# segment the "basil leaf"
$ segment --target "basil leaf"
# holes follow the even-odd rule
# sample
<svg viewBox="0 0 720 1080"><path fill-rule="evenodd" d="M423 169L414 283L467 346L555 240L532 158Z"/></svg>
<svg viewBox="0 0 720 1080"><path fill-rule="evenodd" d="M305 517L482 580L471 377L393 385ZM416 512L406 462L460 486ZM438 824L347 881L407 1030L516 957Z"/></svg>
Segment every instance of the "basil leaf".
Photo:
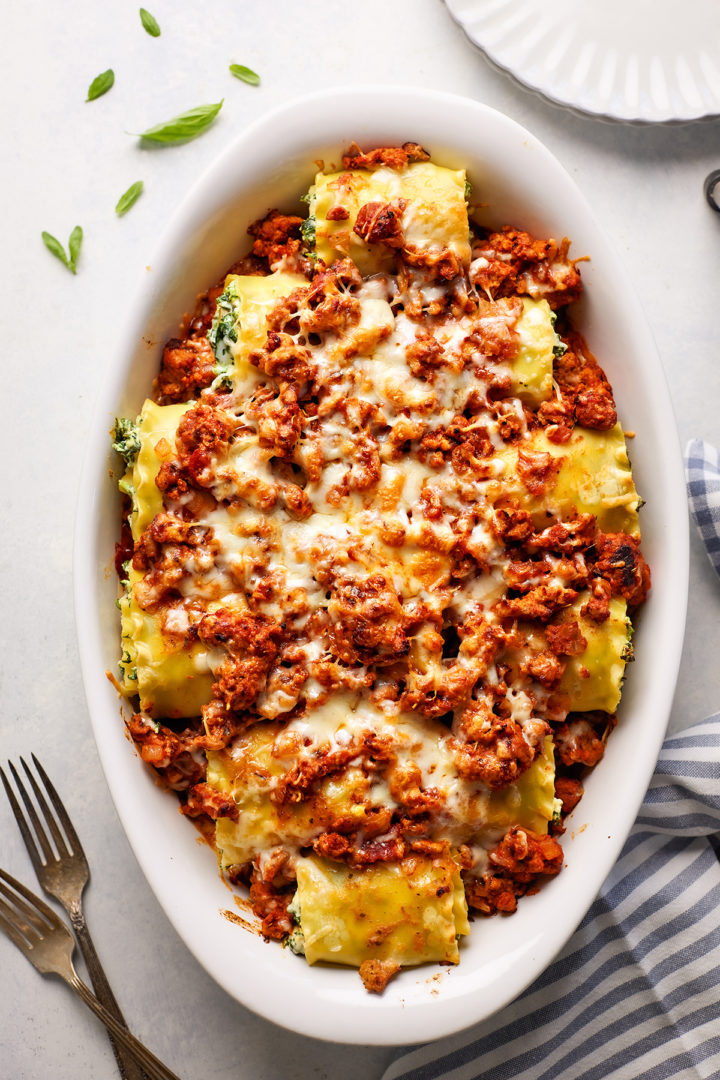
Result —
<svg viewBox="0 0 720 1080"><path fill-rule="evenodd" d="M68 242L69 256L65 251L61 243L52 235L44 231L41 233L42 239L47 249L56 257L74 274L76 274L77 262L83 238L83 231L80 226L76 226L71 233Z"/></svg>
<svg viewBox="0 0 720 1080"><path fill-rule="evenodd" d="M62 245L56 238L44 230L41 235L44 243L48 250L63 263L66 267L70 268L70 264L68 258Z"/></svg>
<svg viewBox="0 0 720 1080"><path fill-rule="evenodd" d="M256 86L260 84L260 76L251 69L243 65L231 64L228 69L234 76L250 85Z"/></svg>
<svg viewBox="0 0 720 1080"><path fill-rule="evenodd" d="M95 77L91 83L88 92L86 100L88 102L96 99L108 92L114 84L115 78L113 69L109 69Z"/></svg>
<svg viewBox="0 0 720 1080"><path fill-rule="evenodd" d="M144 182L140 180L131 185L123 194L118 201L115 207L115 211L118 216L124 215L135 203L142 193L144 186Z"/></svg>
<svg viewBox="0 0 720 1080"><path fill-rule="evenodd" d="M150 141L166 144L170 144L180 142L194 138L204 132L210 125L222 106L224 98L219 103L199 106L184 113L166 122L157 125L140 134L140 138Z"/></svg>
<svg viewBox="0 0 720 1080"><path fill-rule="evenodd" d="M79 226L75 226L70 235L68 243L69 255L69 267L73 273L76 273L77 262L79 255L83 239L83 229Z"/></svg>
<svg viewBox="0 0 720 1080"><path fill-rule="evenodd" d="M150 36L155 37L159 37L161 34L161 30L159 24L152 14L142 7L139 11L141 22L143 27Z"/></svg>

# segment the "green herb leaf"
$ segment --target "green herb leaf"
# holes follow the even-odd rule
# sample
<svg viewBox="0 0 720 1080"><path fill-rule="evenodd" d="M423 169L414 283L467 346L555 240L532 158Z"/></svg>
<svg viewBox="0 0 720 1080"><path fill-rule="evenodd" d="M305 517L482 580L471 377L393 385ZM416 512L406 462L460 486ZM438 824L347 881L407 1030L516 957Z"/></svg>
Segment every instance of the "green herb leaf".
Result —
<svg viewBox="0 0 720 1080"><path fill-rule="evenodd" d="M41 235L44 243L48 250L63 263L66 267L70 268L69 260L61 243L53 236L47 232L43 231Z"/></svg>
<svg viewBox="0 0 720 1080"><path fill-rule="evenodd" d="M128 418L116 418L113 434L113 448L123 457L127 466L131 466L141 448L141 443L136 423Z"/></svg>
<svg viewBox="0 0 720 1080"><path fill-rule="evenodd" d="M79 256L83 238L83 229L79 226L75 226L70 235L68 243L69 253L69 267L73 273L76 273L77 261Z"/></svg>
<svg viewBox="0 0 720 1080"><path fill-rule="evenodd" d="M299 891L296 890L292 900L288 906L287 910L297 924L301 924L301 907L299 899Z"/></svg>
<svg viewBox="0 0 720 1080"><path fill-rule="evenodd" d="M118 216L124 215L135 203L142 193L145 183L141 180L132 184L123 194L118 201L115 207L115 211Z"/></svg>
<svg viewBox="0 0 720 1080"><path fill-rule="evenodd" d="M316 220L314 215L310 215L302 222L300 227L302 236L306 244L310 247L314 246L316 237Z"/></svg>
<svg viewBox="0 0 720 1080"><path fill-rule="evenodd" d="M225 363L228 359L225 353L224 347L228 341L234 344L238 339L236 324L236 306L239 299L236 280L232 280L226 290L217 299L215 311L211 326L207 333L207 337L217 359Z"/></svg>
<svg viewBox="0 0 720 1080"><path fill-rule="evenodd" d="M132 565L132 560L129 559L122 562L122 576L120 583L125 593L129 591L130 582L129 581L130 570ZM125 661L125 652L123 655L123 661L130 663L130 653L127 654L128 659Z"/></svg>
<svg viewBox="0 0 720 1080"><path fill-rule="evenodd" d="M464 195L465 201L469 202L472 196L472 185L470 181L466 178L464 188Z"/></svg>
<svg viewBox="0 0 720 1080"><path fill-rule="evenodd" d="M161 34L161 30L159 24L152 14L142 7L139 11L141 22L143 27L150 36L155 37L159 37Z"/></svg>
<svg viewBox="0 0 720 1080"><path fill-rule="evenodd" d="M211 326L206 335L216 358L214 369L215 379L211 385L212 391L218 391L232 389L232 374L235 362L232 346L239 339L236 322L239 299L236 280L232 280L226 290L217 299L215 312Z"/></svg>
<svg viewBox="0 0 720 1080"><path fill-rule="evenodd" d="M621 654L621 658L627 663L632 662L635 658L633 641L632 640L634 633L634 627L630 620L626 618L626 641Z"/></svg>
<svg viewBox="0 0 720 1080"><path fill-rule="evenodd" d="M42 239L47 249L57 258L74 274L76 274L77 260L79 255L83 234L82 229L77 225L70 235L68 244L69 248L69 256L65 251L61 243L53 236L44 230L41 234Z"/></svg>
<svg viewBox="0 0 720 1080"><path fill-rule="evenodd" d="M95 77L91 83L88 92L86 100L87 102L95 100L109 91L114 84L115 78L113 69L109 69Z"/></svg>
<svg viewBox="0 0 720 1080"><path fill-rule="evenodd" d="M130 498L132 506L131 513L137 513L138 505L136 490L132 482L131 474L126 472L126 475L119 480L118 485L119 491Z"/></svg>
<svg viewBox="0 0 720 1080"><path fill-rule="evenodd" d="M256 86L260 84L260 76L247 66L235 64L230 64L229 69L232 75L250 85Z"/></svg>
<svg viewBox="0 0 720 1080"><path fill-rule="evenodd" d="M164 123L159 124L141 133L140 137L146 140L163 144L169 144L181 142L194 138L204 132L210 125L222 107L224 99L218 103L199 106L184 113Z"/></svg>
<svg viewBox="0 0 720 1080"><path fill-rule="evenodd" d="M305 955L305 941L303 931L297 926L288 936L284 941L294 954L299 955Z"/></svg>

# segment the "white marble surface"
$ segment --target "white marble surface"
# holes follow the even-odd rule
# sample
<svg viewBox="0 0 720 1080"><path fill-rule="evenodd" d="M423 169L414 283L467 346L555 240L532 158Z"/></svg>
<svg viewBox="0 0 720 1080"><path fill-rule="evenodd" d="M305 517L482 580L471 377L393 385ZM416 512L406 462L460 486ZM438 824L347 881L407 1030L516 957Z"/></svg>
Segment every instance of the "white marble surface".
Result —
<svg viewBox="0 0 720 1080"><path fill-rule="evenodd" d="M355 7L322 0L216 0L203 6L182 0L152 0L163 36L152 40L140 28L136 7L118 0L74 0L64 5L28 0L6 8L0 58L3 99L3 372L0 431L4 491L0 559L3 628L0 715L1 759L37 752L55 779L84 841L93 872L86 908L101 955L131 1025L185 1080L369 1080L379 1078L393 1050L335 1046L293 1036L245 1011L215 986L177 938L147 886L119 826L95 752L78 668L72 612L71 561L74 507L86 433L117 319L177 201L227 140L261 112L303 90L370 80L436 87L473 97L503 111L538 134L575 177L625 260L656 338L675 400L681 440L697 434L720 443L720 365L716 356L717 292L720 279L720 218L705 205L701 191L704 174L720 164L720 122L640 129L600 123L551 107L491 69L451 20L441 0L365 0ZM43 981L12 946L0 938L0 1080L113 1080L118 1074L103 1030L63 986ZM689 629L672 723L678 727L712 711L720 701L716 672L719 641L720 587L693 533ZM210 132L186 146L147 150L128 134L189 108L225 96L224 110ZM34 885L32 871L7 807L0 802L0 865ZM44 228L64 240L79 222L86 238L76 278L45 252L39 236ZM147 191L126 218L115 219L114 203L131 182L143 177ZM84 100L91 78L109 66L116 71L116 86L107 96L87 105ZM226 73L232 61L249 65L263 75L260 89L245 86Z"/></svg>

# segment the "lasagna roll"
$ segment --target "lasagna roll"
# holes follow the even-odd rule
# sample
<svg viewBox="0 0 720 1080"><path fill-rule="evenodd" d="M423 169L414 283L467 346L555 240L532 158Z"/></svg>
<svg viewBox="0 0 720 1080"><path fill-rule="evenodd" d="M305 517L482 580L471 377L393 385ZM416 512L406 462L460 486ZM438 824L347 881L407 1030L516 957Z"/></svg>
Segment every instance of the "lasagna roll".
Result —
<svg viewBox="0 0 720 1080"><path fill-rule="evenodd" d="M137 598L142 592L144 573L128 565L124 593L118 601L121 613L122 656L120 664L122 683L127 693L139 695L141 709L151 717L190 717L198 715L210 692L213 680L207 661L207 651L199 642L187 642L188 618L182 605L166 607L160 612L144 609ZM119 485L132 501L129 523L133 539L138 542L155 518L163 509L163 494L155 483L162 465L174 457L177 426L191 406L192 402L160 406L147 399L143 406L135 427L138 443L136 454Z"/></svg>
<svg viewBox="0 0 720 1080"><path fill-rule="evenodd" d="M632 653L630 645L632 625L627 615L627 601L620 596L609 599L607 614L600 622L586 614L592 593L584 591L548 627L521 621L514 634L520 643L505 654L515 680L521 680L523 672L532 674L539 659L556 649L561 659L562 670L553 685L567 697L569 712L600 710L612 715L619 705L626 664Z"/></svg>
<svg viewBox="0 0 720 1080"><path fill-rule="evenodd" d="M538 528L543 528L555 521L569 520L576 513L588 513L594 516L600 529L609 533L622 533L639 538L638 506L640 502L633 478L622 428L618 422L610 431L597 431L575 427L568 442L554 443L543 430L533 432L527 440L499 449L497 458L502 464L501 476L489 487L488 496L499 504L510 497L531 514Z"/></svg>
<svg viewBox="0 0 720 1080"><path fill-rule="evenodd" d="M172 614L165 610L162 617L142 610L133 592L143 576L130 569L126 594L119 599L123 653L120 666L125 692L138 695L141 710L152 718L177 718L198 716L210 696L213 680L208 661L207 650L197 641L188 644L184 611L177 611L178 625L173 626Z"/></svg>
<svg viewBox="0 0 720 1080"><path fill-rule="evenodd" d="M570 617L576 619L580 635L587 644L583 652L567 657L567 664L560 683L560 689L569 695L572 712L599 710L613 714L619 705L627 658L630 654L629 644L632 632L632 626L627 616L627 603L623 598L613 597L609 603L609 614L605 620L598 622L583 613L590 597L587 593L581 595L570 610Z"/></svg>
<svg viewBox="0 0 720 1080"><path fill-rule="evenodd" d="M492 792L485 806L482 825L487 836L491 836L497 830L504 831L515 824L541 835L547 833L550 824L556 815L557 807L554 790L555 776L554 746L552 736L545 736L541 751L530 766L515 783Z"/></svg>
<svg viewBox="0 0 720 1080"><path fill-rule="evenodd" d="M331 173L318 172L310 192L310 213L314 221L315 252L329 266L338 258L349 257L363 276L390 269L397 264L397 251L404 248L423 266L432 267L442 257L451 257L460 268L469 265L470 252L465 171L443 168L428 162L413 162L399 169L381 165L374 169L355 169Z"/></svg>
<svg viewBox="0 0 720 1080"><path fill-rule="evenodd" d="M173 459L175 452L175 434L180 420L191 406L192 402L160 406L146 399L136 423L136 428L139 447L134 462L130 465L120 483L120 488L130 496L133 504L129 519L133 539L137 542L155 517L163 508L163 496L155 482L163 462Z"/></svg>
<svg viewBox="0 0 720 1080"><path fill-rule="evenodd" d="M208 337L216 358L217 376L225 386L239 385L248 393L260 380L257 369L249 363L250 354L265 344L268 332L267 318L279 300L289 295L296 288L305 284L305 279L298 274L280 271L264 276L256 275L248 276L229 274L225 279L223 291L218 298L215 314Z"/></svg>
<svg viewBox="0 0 720 1080"><path fill-rule="evenodd" d="M546 300L534 300L524 297L522 303L522 313L517 323L518 349L512 363L511 392L525 404L535 408L551 397L553 390L553 360L557 350L562 349L562 342L554 330L555 316Z"/></svg>
<svg viewBox="0 0 720 1080"><path fill-rule="evenodd" d="M458 868L450 856L430 859L414 857L402 862L388 863L356 868L313 856L299 859L297 867L297 890L290 908L299 928L290 937L290 948L303 954L309 964L326 961L360 967L369 961L379 960L405 967L433 961L457 963L459 959L458 938L470 933L464 888Z"/></svg>

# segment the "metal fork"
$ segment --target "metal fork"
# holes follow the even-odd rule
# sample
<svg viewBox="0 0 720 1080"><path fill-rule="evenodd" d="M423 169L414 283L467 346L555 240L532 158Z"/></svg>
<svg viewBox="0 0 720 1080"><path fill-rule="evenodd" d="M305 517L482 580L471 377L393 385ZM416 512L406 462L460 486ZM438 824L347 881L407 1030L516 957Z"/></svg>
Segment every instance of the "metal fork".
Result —
<svg viewBox="0 0 720 1080"><path fill-rule="evenodd" d="M53 910L15 879L0 869L0 926L41 974L57 974L73 989L103 1022L114 1037L142 1066L150 1080L180 1080L163 1063L107 1011L91 991L79 978L72 963L75 941L69 928Z"/></svg>
<svg viewBox="0 0 720 1080"><path fill-rule="evenodd" d="M61 800L43 768L33 753L32 760L55 812L51 810L35 778L22 757L21 763L34 792L39 807L57 849L57 855L25 786L12 762L7 763L27 811L26 818L2 769L0 773L9 801L39 881L45 893L57 899L66 910L76 935L98 999L115 1019L127 1029L127 1024L111 989L95 949L82 909L82 892L89 879L89 867L79 839ZM122 1080L142 1080L142 1074L133 1058L124 1053L110 1034L110 1039ZM41 852L31 832L27 817L31 821ZM59 823L64 829L64 838Z"/></svg>

